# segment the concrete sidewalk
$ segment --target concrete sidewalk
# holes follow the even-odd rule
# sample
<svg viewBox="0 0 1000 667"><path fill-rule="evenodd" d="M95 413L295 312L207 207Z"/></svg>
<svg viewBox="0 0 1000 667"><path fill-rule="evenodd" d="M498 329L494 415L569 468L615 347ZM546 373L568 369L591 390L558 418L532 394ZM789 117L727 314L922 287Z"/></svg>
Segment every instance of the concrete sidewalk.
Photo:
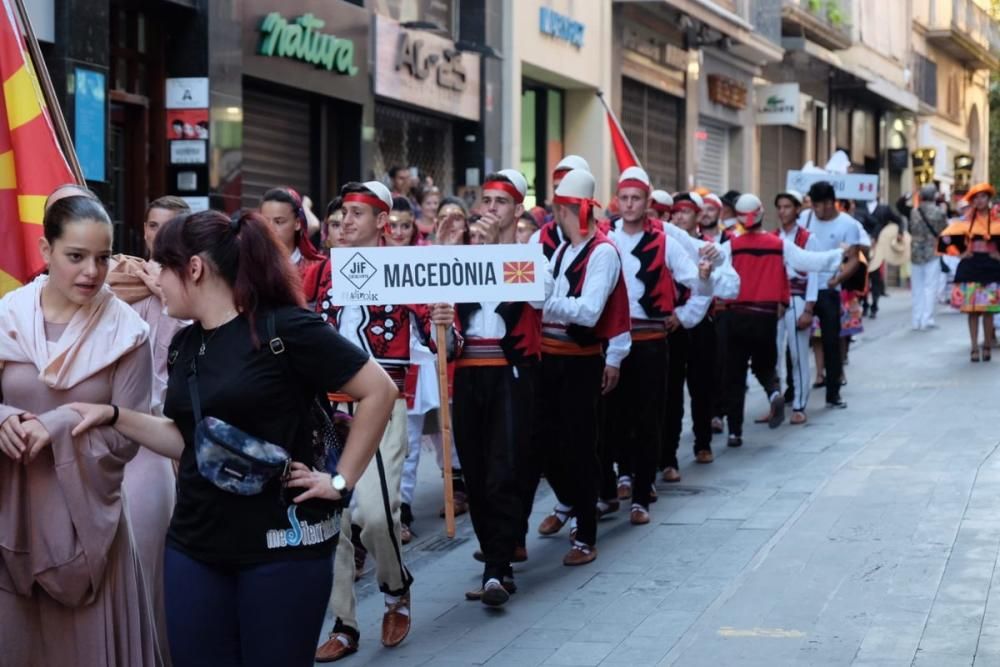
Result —
<svg viewBox="0 0 1000 667"><path fill-rule="evenodd" d="M401 647L386 650L379 642L382 601L368 574L360 583L361 651L343 661L344 665L724 665L1000 665L1000 582L994 583L1000 539L1000 469L997 397L1000 362L969 364L965 317L941 313L937 332L912 332L909 328L909 293L897 291L881 304L880 320L868 321L860 343L852 348L845 411L826 411L821 390L813 394L809 422L805 427L747 425L741 450L726 449L723 438L715 439L716 463L696 467L685 434L681 485L660 484L650 526L631 527L625 510L600 523L597 562L580 568L564 568L560 561L568 546L565 534L549 538L529 536L529 561L515 569L520 592L499 612L465 600L462 593L477 586L482 567L471 558L476 545L466 518L460 519L457 539L448 541L437 518L441 485L431 454L422 463L418 524L422 536L406 552L413 574L413 631ZM538 493L532 530L552 506L548 490ZM765 410L760 390L750 391L748 417Z"/></svg>

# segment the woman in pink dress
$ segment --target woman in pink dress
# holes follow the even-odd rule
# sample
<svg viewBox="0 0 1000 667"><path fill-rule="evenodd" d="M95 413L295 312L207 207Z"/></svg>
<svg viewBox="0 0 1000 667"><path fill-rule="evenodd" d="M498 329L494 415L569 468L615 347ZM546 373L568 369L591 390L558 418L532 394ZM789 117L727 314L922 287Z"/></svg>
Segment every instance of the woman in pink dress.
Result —
<svg viewBox="0 0 1000 667"><path fill-rule="evenodd" d="M149 597L132 542L126 495L122 491L125 464L135 456L138 445L107 426L73 437L72 432L82 418L67 405L75 401L108 402L145 412L149 410L153 368L147 328L138 315L105 286L112 245L112 226L101 204L88 196L69 196L56 201L46 213L41 248L49 273L0 299L0 507L0 653L4 664L32 667L79 665L138 667L162 665Z"/></svg>

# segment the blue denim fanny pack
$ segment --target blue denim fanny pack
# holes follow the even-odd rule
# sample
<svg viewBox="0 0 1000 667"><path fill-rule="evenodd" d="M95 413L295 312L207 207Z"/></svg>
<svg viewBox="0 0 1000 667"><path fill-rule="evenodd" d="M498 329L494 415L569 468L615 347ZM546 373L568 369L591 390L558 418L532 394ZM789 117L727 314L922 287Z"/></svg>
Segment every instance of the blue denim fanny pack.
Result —
<svg viewBox="0 0 1000 667"><path fill-rule="evenodd" d="M193 357L188 378L188 384L196 426L194 437L195 452L198 470L203 477L224 491L246 496L259 494L273 478L287 476L292 458L284 448L249 434L222 420L212 417L203 418L198 387L197 362Z"/></svg>

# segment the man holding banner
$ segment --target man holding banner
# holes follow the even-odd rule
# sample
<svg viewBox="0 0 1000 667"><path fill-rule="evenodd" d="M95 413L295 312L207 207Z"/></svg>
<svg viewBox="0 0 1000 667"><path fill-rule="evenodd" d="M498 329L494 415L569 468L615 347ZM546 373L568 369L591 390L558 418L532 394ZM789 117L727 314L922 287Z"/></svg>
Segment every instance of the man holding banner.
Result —
<svg viewBox="0 0 1000 667"><path fill-rule="evenodd" d="M410 359L410 331L414 327L424 343L435 350L432 325L448 325L447 344L449 350L461 349L461 339L453 327L454 309L449 304L340 306L333 303L333 270L321 280L317 311L355 345L370 353L396 383L400 393L376 456L354 488L351 507L342 514L342 535L337 548L331 606L337 620L329 639L317 652L317 661L334 661L357 651L359 637L354 590L354 548L349 538L352 523L360 526L362 544L376 560L376 578L385 597L386 608L382 626L382 643L389 648L400 644L410 630L410 588L413 578L402 562L400 538L400 480L408 446L406 401L401 395ZM377 247L392 206L392 196L383 184L372 181L364 183L349 183L342 188L343 210L342 235L352 249ZM338 279L355 280L355 275L342 270ZM358 266L363 262L360 253L355 253ZM349 398L337 396L338 402L348 402Z"/></svg>
<svg viewBox="0 0 1000 667"><path fill-rule="evenodd" d="M617 385L620 365L628 346L604 356L603 347L610 339L630 331L628 297L617 250L607 237L598 233L593 213L595 178L586 170L574 169L566 173L554 195L554 216L566 240L551 259L555 289L545 304L541 345L543 357L538 393L547 401L544 412L540 411L534 446L556 465L548 466L549 482L558 497L572 506L577 520L577 532L563 561L566 566L584 565L596 559L597 506L600 465L597 450L597 428L598 400ZM538 527L542 534L554 534L564 525L570 515L558 509ZM537 473L533 471L533 482L537 482Z"/></svg>
<svg viewBox="0 0 1000 667"><path fill-rule="evenodd" d="M479 599L488 606L504 605L515 588L511 563L528 559L523 543L521 485L530 451L536 397L535 388L541 352L541 308L545 302L476 302L457 305L464 338L463 355L455 363L454 432L468 490L472 523L481 548L475 557L485 563L481 589L466 594L469 600ZM495 228L486 236L498 244L515 244L516 223L522 212L527 183L523 175L511 168L487 176L482 190L482 223ZM536 269L527 262L513 262L504 271L513 278L527 280ZM546 284L551 289L551 277Z"/></svg>

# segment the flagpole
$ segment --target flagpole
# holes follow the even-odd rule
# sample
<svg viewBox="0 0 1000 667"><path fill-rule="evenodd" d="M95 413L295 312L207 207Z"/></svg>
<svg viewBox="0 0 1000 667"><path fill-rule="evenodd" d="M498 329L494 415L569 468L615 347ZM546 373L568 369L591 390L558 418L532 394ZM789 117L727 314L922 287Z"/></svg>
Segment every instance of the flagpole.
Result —
<svg viewBox="0 0 1000 667"><path fill-rule="evenodd" d="M623 139L628 147L637 164L639 164L638 155L624 131L616 115L607 103L603 96L603 92L597 89L596 94L609 116L614 122L619 134Z"/></svg>
<svg viewBox="0 0 1000 667"><path fill-rule="evenodd" d="M13 0L17 10L18 17L21 23L33 68L38 77L47 108L66 160L78 184L86 186L86 182L60 106L53 87L49 73L29 19L23 0Z"/></svg>

